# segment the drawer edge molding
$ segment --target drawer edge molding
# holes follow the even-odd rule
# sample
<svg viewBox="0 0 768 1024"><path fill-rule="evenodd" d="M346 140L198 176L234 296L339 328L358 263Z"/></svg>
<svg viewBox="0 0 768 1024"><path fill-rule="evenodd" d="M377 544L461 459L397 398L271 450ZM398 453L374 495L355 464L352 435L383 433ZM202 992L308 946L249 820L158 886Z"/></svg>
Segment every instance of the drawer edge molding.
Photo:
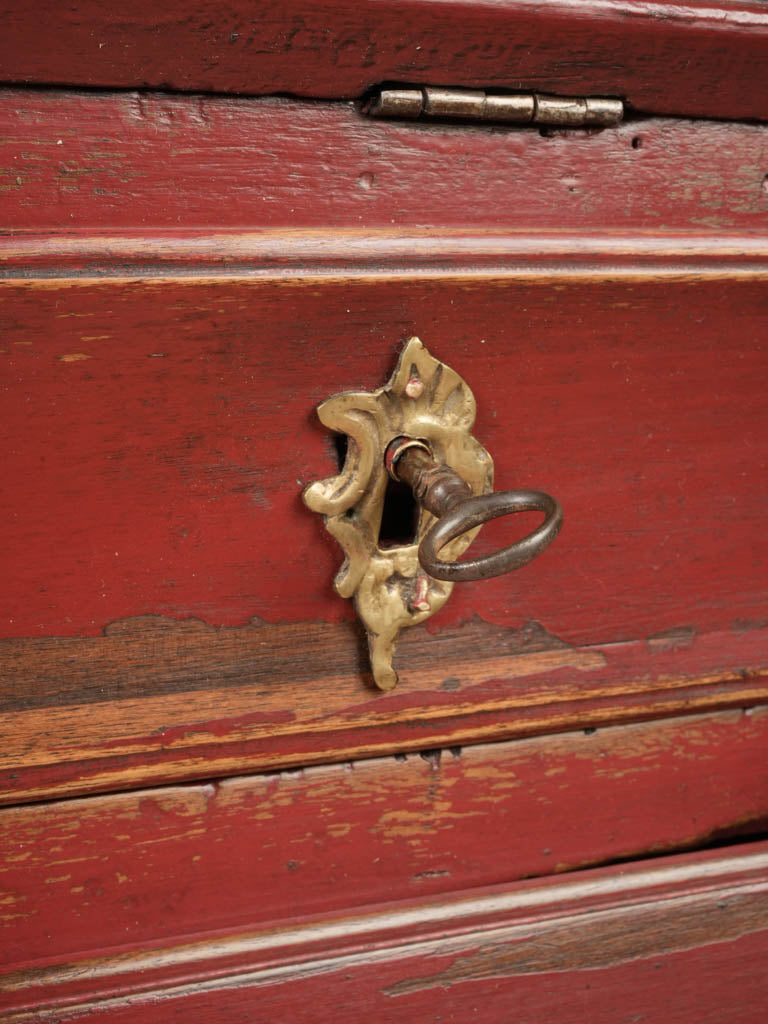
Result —
<svg viewBox="0 0 768 1024"><path fill-rule="evenodd" d="M611 1000L612 971L631 983L633 1004L640 999L644 973L662 965L687 981L689 1008L718 1006L733 1013L733 999L746 978L752 982L742 1010L757 993L768 995L764 962L768 949L768 842L583 872L553 882L551 878L429 900L375 907L353 916L340 914L258 932L223 935L186 944L142 950L61 965L42 966L2 978L7 1024L29 1021L150 1021L163 1006L166 1013L186 1012L185 1020L230 1020L231 1007L268 1006L285 1014L299 999L316 998L322 987L353 1000L365 995L365 1006L377 1008L377 1020L392 1021L424 1000L454 1009L477 997L476 982L486 980L486 1021L501 1021L512 991L546 1003L545 992L559 976L572 985L588 971L596 985L579 1003L579 1012ZM662 986L653 988L649 1003L665 1010L679 998ZM760 1001L755 1001L756 1014L742 1013L738 1020L759 1021ZM727 950L734 947L740 958L736 967Z"/></svg>
<svg viewBox="0 0 768 1024"><path fill-rule="evenodd" d="M87 284L154 279L196 283L219 279L314 280L380 277L525 279L549 284L553 278L577 279L652 278L670 279L763 277L768 275L768 240L764 234L733 231L714 234L693 231L645 232L530 232L450 230L376 230L336 229L329 231L250 231L122 233L67 233L13 232L0 237L0 281L43 288L48 280Z"/></svg>

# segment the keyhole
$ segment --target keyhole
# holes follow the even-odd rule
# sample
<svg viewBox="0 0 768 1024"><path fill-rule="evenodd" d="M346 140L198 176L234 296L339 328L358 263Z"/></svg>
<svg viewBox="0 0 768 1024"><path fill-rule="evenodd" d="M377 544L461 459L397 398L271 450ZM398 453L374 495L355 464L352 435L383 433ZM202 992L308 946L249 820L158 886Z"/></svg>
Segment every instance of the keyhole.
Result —
<svg viewBox="0 0 768 1024"><path fill-rule="evenodd" d="M348 448L348 436L343 433L333 433L332 440L337 461L339 473L343 470Z"/></svg>
<svg viewBox="0 0 768 1024"><path fill-rule="evenodd" d="M388 477L378 538L379 548L386 549L416 543L418 529L419 509L409 486ZM340 473L343 469L347 454L349 439L347 435L342 433L335 433L332 437L333 446ZM351 510L347 515L353 515Z"/></svg>
<svg viewBox="0 0 768 1024"><path fill-rule="evenodd" d="M408 485L388 478L384 501L378 540L378 545L382 549L408 545L415 543L417 534L419 510L411 489Z"/></svg>

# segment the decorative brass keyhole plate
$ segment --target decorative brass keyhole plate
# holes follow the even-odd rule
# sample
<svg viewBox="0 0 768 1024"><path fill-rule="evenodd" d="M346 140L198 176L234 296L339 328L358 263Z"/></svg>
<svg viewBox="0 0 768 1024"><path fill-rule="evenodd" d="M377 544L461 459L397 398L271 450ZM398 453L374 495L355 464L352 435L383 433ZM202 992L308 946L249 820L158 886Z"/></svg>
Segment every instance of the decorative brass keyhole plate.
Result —
<svg viewBox="0 0 768 1024"><path fill-rule="evenodd" d="M382 549L378 541L388 478L384 455L390 442L401 436L425 441L436 458L457 472L475 495L491 492L493 481L493 461L488 453L471 434L476 412L475 400L467 384L456 372L431 356L418 337L408 340L390 382L373 392L344 392L329 398L318 407L319 419L329 429L348 436L348 448L340 474L311 484L303 493L308 508L325 516L326 527L344 549L346 559L335 579L335 591L341 596L353 599L367 631L373 678L382 691L395 687L398 678L391 664L399 629L424 621L444 605L454 584L430 577L421 567L418 556L419 544L435 521L435 517L421 506L415 543ZM461 534L443 547L443 557L451 562L462 555L477 534L479 526Z"/></svg>

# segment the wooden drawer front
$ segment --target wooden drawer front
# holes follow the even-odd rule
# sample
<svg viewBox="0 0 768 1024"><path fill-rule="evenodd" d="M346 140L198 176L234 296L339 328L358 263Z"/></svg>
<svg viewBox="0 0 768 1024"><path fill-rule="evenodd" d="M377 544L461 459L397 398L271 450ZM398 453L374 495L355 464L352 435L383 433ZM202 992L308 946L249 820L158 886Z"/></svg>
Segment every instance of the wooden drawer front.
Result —
<svg viewBox="0 0 768 1024"><path fill-rule="evenodd" d="M694 845L764 830L768 809L765 709L531 740L284 774L9 809L0 813L0 928L4 931L0 1003L4 1020L235 1020L258 1011L271 1021L314 1020L329 1008L316 984L343 1004L350 1020L373 1006L379 1019L426 1019L426 1011L454 1020L477 1004L489 1020L506 1020L510 1003L551 1015L568 990L580 992L578 1010L593 1020L615 1020L620 1005L659 1019L726 1019L758 1022L765 993L767 845L757 844L509 886L515 879Z"/></svg>
<svg viewBox="0 0 768 1024"><path fill-rule="evenodd" d="M571 643L608 642L683 628L698 634L760 619L766 608L765 513L768 422L764 393L767 277L737 273L682 282L638 270L627 279L611 282L600 270L575 281L568 270L464 279L457 274L343 281L176 280L7 282L1 289L13 363L5 416L11 475L7 492L10 549L3 621L7 636L98 635L107 623L149 613L201 618L215 626L239 626L256 616L272 622L337 621L353 613L329 588L343 555L300 501L301 485L336 470L331 438L314 416L314 406L341 386L373 388L386 379L402 337L417 332L471 383L479 409L475 432L496 458L498 485L550 486L569 512L561 542L519 574L458 588L439 621L453 625L476 613L494 624L518 627L531 618ZM492 550L493 540L480 540L476 550Z"/></svg>
<svg viewBox="0 0 768 1024"><path fill-rule="evenodd" d="M355 907L443 894L759 834L768 824L768 709L754 709L511 742L366 761L182 787L171 787L2 810L0 814L0 959L7 975L31 969L34 987L36 965L86 961L94 955L144 951L214 935L233 934L311 915L351 911ZM16 1005L17 989L8 988L9 1005Z"/></svg>
<svg viewBox="0 0 768 1024"><path fill-rule="evenodd" d="M273 101L13 93L0 121L4 162L17 170L9 186L11 234L2 240L6 474L2 700L10 727L0 755L4 800L30 799L546 732L654 716L755 704L766 700L768 417L764 400L767 248L758 230L764 218L763 127L652 121L590 136L364 124L351 107ZM550 489L567 513L563 536L537 563L508 578L458 587L443 613L403 637L398 656L400 687L386 696L371 690L352 608L330 589L342 553L300 501L301 486L335 470L334 444L313 413L318 402L342 388L375 388L386 379L403 339L415 333L468 380L478 400L476 434L496 459L498 486ZM173 188L162 166L163 152L174 155ZM475 546L479 554L496 543L491 528Z"/></svg>
<svg viewBox="0 0 768 1024"><path fill-rule="evenodd" d="M642 273L611 282L600 271L585 281L545 274L535 279L301 281L220 280L6 284L3 307L18 339L6 421L9 435L7 630L17 636L5 644L5 709L18 712L2 753L5 798L126 785L455 743L677 711L750 703L766 699L766 531L765 284L751 273L675 282ZM476 432L496 458L499 484L549 487L566 508L566 526L555 547L516 576L459 588L439 618L405 636L397 659L402 684L389 696L370 690L350 608L330 590L342 554L300 502L300 484L333 471L329 439L313 418L313 406L341 384L375 385L387 375L394 339L417 329L438 340L442 356L473 381L480 410ZM492 532L475 545L480 553L495 542Z"/></svg>

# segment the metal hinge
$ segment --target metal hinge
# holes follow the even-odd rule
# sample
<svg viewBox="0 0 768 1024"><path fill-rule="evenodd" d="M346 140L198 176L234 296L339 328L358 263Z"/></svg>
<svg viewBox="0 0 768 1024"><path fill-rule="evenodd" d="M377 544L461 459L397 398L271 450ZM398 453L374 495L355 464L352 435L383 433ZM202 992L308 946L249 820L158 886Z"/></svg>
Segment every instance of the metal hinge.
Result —
<svg viewBox="0 0 768 1024"><path fill-rule="evenodd" d="M575 98L536 94L504 94L468 89L430 87L380 88L363 107L363 112L374 117L391 117L408 119L433 118L480 122L492 122L512 124L529 124L568 127L604 127L618 124L622 119L624 111L623 101L619 99L598 97Z"/></svg>

